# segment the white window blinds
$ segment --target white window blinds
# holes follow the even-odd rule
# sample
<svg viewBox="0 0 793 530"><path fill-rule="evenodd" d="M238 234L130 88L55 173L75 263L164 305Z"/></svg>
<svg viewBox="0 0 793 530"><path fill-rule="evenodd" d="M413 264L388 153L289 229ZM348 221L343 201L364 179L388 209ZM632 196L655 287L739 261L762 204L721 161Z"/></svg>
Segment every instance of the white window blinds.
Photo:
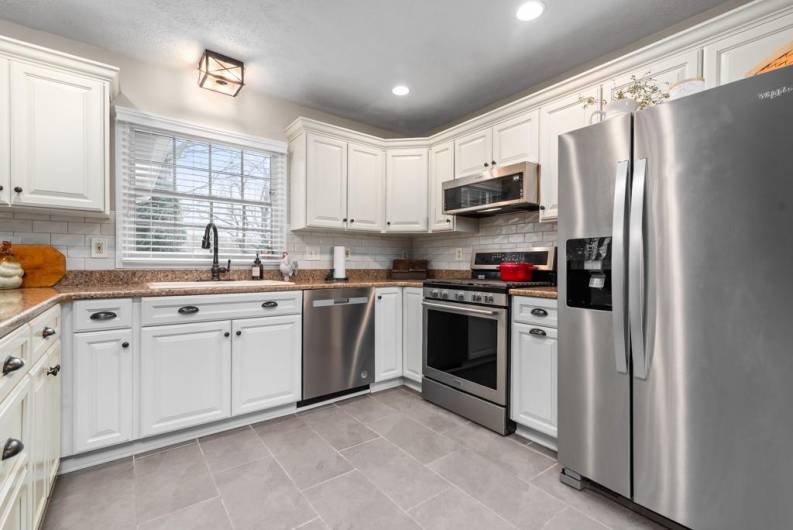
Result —
<svg viewBox="0 0 793 530"><path fill-rule="evenodd" d="M200 247L206 223L214 222L219 232L219 252L222 261L250 262L258 251L263 260L274 262L279 259L286 242L286 156L282 153L225 143L190 135L172 133L167 130L119 122L117 128L118 183L121 187L117 197L117 254L121 266L205 263L211 260L211 252Z"/></svg>

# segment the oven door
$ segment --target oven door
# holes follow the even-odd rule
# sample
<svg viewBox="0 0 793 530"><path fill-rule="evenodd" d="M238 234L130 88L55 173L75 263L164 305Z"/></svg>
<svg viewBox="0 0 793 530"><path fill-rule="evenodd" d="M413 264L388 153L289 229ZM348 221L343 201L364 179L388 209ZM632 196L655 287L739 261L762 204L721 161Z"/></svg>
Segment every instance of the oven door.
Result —
<svg viewBox="0 0 793 530"><path fill-rule="evenodd" d="M437 381L506 407L507 363L507 335L508 313L506 308L495 308L426 300L423 304L423 375Z"/></svg>

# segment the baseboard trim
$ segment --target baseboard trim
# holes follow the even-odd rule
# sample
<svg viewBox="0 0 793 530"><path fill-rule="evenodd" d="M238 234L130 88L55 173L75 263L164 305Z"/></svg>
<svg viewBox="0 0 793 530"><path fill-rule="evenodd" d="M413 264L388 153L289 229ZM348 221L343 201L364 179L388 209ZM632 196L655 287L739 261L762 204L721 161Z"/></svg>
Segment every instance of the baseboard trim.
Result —
<svg viewBox="0 0 793 530"><path fill-rule="evenodd" d="M557 452L557 442L556 438L550 436L519 424L517 424L515 434L516 434L533 442Z"/></svg>

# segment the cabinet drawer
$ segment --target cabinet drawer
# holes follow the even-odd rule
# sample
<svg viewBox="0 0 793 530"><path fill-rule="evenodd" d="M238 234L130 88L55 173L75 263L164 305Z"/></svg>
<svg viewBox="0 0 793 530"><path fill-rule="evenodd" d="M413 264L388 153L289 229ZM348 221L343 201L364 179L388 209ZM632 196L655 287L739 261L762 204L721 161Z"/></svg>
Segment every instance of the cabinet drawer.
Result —
<svg viewBox="0 0 793 530"><path fill-rule="evenodd" d="M21 381L32 366L31 355L31 338L30 327L26 324L0 340L0 365L2 369L0 373L0 399L2 399ZM3 436L2 430L0 436Z"/></svg>
<svg viewBox="0 0 793 530"><path fill-rule="evenodd" d="M208 321L214 321L278 315L299 314L302 310L302 291L226 294L143 298L141 302L141 318L143 326Z"/></svg>
<svg viewBox="0 0 793 530"><path fill-rule="evenodd" d="M61 335L61 311L60 306L55 306L37 317L30 322L31 336L31 364L37 362L40 357L47 351L49 347L57 342Z"/></svg>
<svg viewBox="0 0 793 530"><path fill-rule="evenodd" d="M30 438L29 424L27 420L29 414L30 380L26 379L17 386L3 401L0 405L0 451L12 451L11 455L0 461L0 491L4 491L19 472L25 469L29 459L30 449L34 442Z"/></svg>
<svg viewBox="0 0 793 530"><path fill-rule="evenodd" d="M558 324L558 318L557 301L548 299L524 297L514 297L512 304L512 318L514 322L544 326L556 328Z"/></svg>
<svg viewBox="0 0 793 530"><path fill-rule="evenodd" d="M73 306L73 328L74 332L127 328L132 326L132 299L109 299L107 300L85 300L75 302Z"/></svg>

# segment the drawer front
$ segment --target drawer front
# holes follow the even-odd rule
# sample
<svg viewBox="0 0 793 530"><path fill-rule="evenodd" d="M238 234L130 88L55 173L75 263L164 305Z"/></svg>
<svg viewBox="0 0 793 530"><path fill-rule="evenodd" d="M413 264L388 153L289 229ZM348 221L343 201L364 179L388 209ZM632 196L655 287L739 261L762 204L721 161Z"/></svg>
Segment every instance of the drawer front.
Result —
<svg viewBox="0 0 793 530"><path fill-rule="evenodd" d="M0 460L0 491L4 490L20 471L25 469L29 460L30 450L33 444L31 439L28 419L30 402L30 379L27 378L20 384L0 403L0 451L7 455L5 459Z"/></svg>
<svg viewBox="0 0 793 530"><path fill-rule="evenodd" d="M542 326L556 328L558 324L558 318L557 301L547 299L524 297L514 297L512 305L512 318L514 322L537 325Z"/></svg>
<svg viewBox="0 0 793 530"><path fill-rule="evenodd" d="M32 366L31 345L31 336L30 327L26 324L0 340L0 374L0 399L4 398L24 377L29 371Z"/></svg>
<svg viewBox="0 0 793 530"><path fill-rule="evenodd" d="M132 299L108 299L106 300L85 300L75 302L73 306L73 330L77 332L127 328L132 326Z"/></svg>
<svg viewBox="0 0 793 530"><path fill-rule="evenodd" d="M302 291L229 294L142 298L141 303L141 318L143 326L193 322L226 320L267 316L298 314L302 312Z"/></svg>
<svg viewBox="0 0 793 530"><path fill-rule="evenodd" d="M30 322L31 336L31 344L32 354L31 363L35 363L50 347L57 342L61 335L61 310L60 306L55 306L34 319Z"/></svg>

